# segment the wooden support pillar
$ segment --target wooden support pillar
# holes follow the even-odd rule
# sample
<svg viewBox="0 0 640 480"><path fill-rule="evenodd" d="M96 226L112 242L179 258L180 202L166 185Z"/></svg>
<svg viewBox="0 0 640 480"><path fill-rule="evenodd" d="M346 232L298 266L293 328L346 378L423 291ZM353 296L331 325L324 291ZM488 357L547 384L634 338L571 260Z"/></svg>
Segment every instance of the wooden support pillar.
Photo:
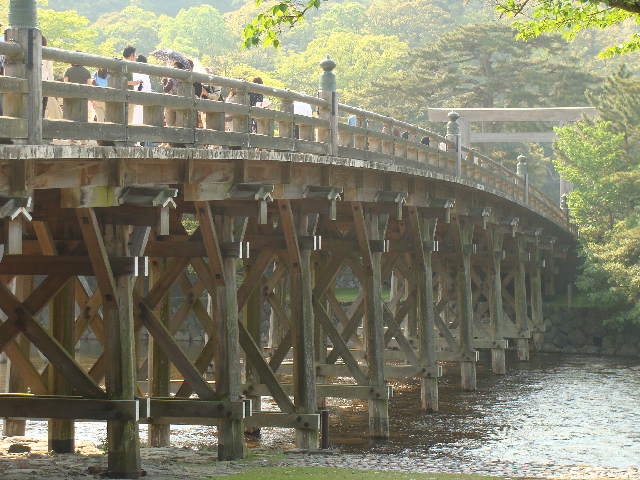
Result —
<svg viewBox="0 0 640 480"><path fill-rule="evenodd" d="M437 218L429 219L423 219L415 208L411 208L409 214L412 227L416 241L416 257L417 262L416 279L418 286L418 295L417 310L419 314L418 329L419 355L421 366L425 367L430 374L421 377L421 407L423 412L434 412L439 410L438 381L438 367L436 355L436 341L437 335L435 323L435 311L432 258L434 241L437 222Z"/></svg>
<svg viewBox="0 0 640 480"><path fill-rule="evenodd" d="M327 363L327 349L328 347L327 336L320 322L315 321L314 338L314 353L316 364L323 364ZM319 254L313 264L314 285L317 285L320 260L326 260L328 264L329 259L323 255ZM317 397L316 403L319 410L327 408L327 401L326 397ZM335 279L330 279L330 285L327 290L333 295L335 292ZM321 384L326 381L326 377L318 374L316 377L316 384ZM332 314L331 306L329 301L324 301L325 308L331 318Z"/></svg>
<svg viewBox="0 0 640 480"><path fill-rule="evenodd" d="M314 357L314 324L312 272L311 263L311 250L307 248L301 248L298 237L315 233L309 231L309 216L300 214L295 220L290 202L285 200L278 201L278 205L281 223L287 247L288 266L290 275L291 319L292 343L294 347L294 366L293 377L296 414L315 414L317 410L316 385L316 377ZM299 448L307 450L317 449L319 445L318 429L300 429L296 430L296 444Z"/></svg>
<svg viewBox="0 0 640 480"><path fill-rule="evenodd" d="M133 304L133 278L125 275L114 276L109 261L109 256L128 256L131 227L123 225L110 225L105 228L104 239L93 208L80 208L77 212L80 227L103 300L103 313L105 328L105 352L108 364L105 379L108 398L112 400L134 400L136 393L136 359L134 349L135 334ZM108 420L107 425L108 463L107 475L116 478L136 479L140 477L139 427L136 420Z"/></svg>
<svg viewBox="0 0 640 480"><path fill-rule="evenodd" d="M258 287L249 297L244 310L245 322L246 327L258 347L262 350L261 331L261 324L263 301L263 295ZM245 362L245 369L246 383L252 384L253 383L258 384L260 379L257 371L250 366L248 362ZM262 397L259 395L255 396L246 396L252 403L252 412L257 413L261 412L262 408ZM256 437L260 436L261 431L259 427L247 427L246 433Z"/></svg>
<svg viewBox="0 0 640 480"><path fill-rule="evenodd" d="M517 339L517 359L520 361L529 361L529 338L530 334L527 307L526 276L526 263L527 259L526 242L524 235L518 234L516 241L517 258L515 268L514 287L516 318L516 323L520 332L520 338Z"/></svg>
<svg viewBox="0 0 640 480"><path fill-rule="evenodd" d="M381 271L382 251L371 252L370 241L383 240L386 229L386 220L377 214L368 214L366 223L362 205L355 202L352 206L354 218L354 224L363 261L365 306L366 357L368 366L369 385L373 387L385 387L384 372L384 331L382 288L382 275ZM389 422L388 399L369 399L369 429L371 439L389 439Z"/></svg>
<svg viewBox="0 0 640 480"><path fill-rule="evenodd" d="M473 350L473 337L474 319L471 272L471 256L473 249L473 237L474 225L470 223L460 221L458 222L462 261L462 268L458 273L458 301L459 317L460 321L459 325L460 347L462 356L461 365L461 384L463 391L473 391L477 389L476 380L475 352Z"/></svg>
<svg viewBox="0 0 640 480"><path fill-rule="evenodd" d="M11 362L7 357L8 375L9 373L8 392L18 393L27 392L27 386L22 375L16 368L11 368ZM19 276L14 279L16 296L23 302L29 296L33 288L33 276ZM8 437L17 436L24 436L26 432L26 420L6 418L4 424L4 435ZM26 358L30 358L31 342L23 335L19 335L16 339L18 346L22 351Z"/></svg>
<svg viewBox="0 0 640 480"><path fill-rule="evenodd" d="M74 327L75 313L75 289L74 282L71 277L53 300L49 308L49 326L52 336L66 349L70 356L74 357L75 343ZM48 450L58 453L71 453L75 452L74 425L73 420L62 420L50 419L48 423ZM72 395L72 389L62 373L55 367L49 369L49 389L51 394L58 395Z"/></svg>
<svg viewBox="0 0 640 480"><path fill-rule="evenodd" d="M543 312L542 285L541 259L539 247L536 245L533 252L531 269L530 270L530 287L531 307L532 339L534 350L538 351L544 342L544 332L545 330Z"/></svg>
<svg viewBox="0 0 640 480"><path fill-rule="evenodd" d="M504 312L502 292L501 264L503 256L503 246L504 234L499 228L493 228L488 232L492 263L488 273L491 279L490 286L490 300L489 298L491 326L494 341L502 343L503 339L502 331L504 326ZM492 364L492 372L498 375L502 375L506 374L506 357L504 348L493 348L491 352Z"/></svg>
<svg viewBox="0 0 640 480"><path fill-rule="evenodd" d="M166 355L155 340L152 335L149 335L148 346L148 382L149 388L148 393L149 397L169 397L170 393L170 363ZM151 423L148 427L148 443L150 447L166 447L170 446L170 424L155 424ZM163 274L167 267L167 258L154 258L151 262L149 285L150 289L161 280ZM155 311L158 319L168 328L170 316L169 294L167 294L159 304Z"/></svg>
<svg viewBox="0 0 640 480"><path fill-rule="evenodd" d="M222 259L223 281L218 283L216 287L215 298L216 313L214 319L219 337L215 360L216 384L217 392L222 399L234 402L241 400L240 379L240 352L239 337L236 268L237 258L227 256ZM244 458L245 454L244 431L244 421L240 419L231 419L225 418L220 421L218 427L218 460L234 460ZM219 225L220 237L222 242L234 242L234 217L225 216L220 218ZM214 242L219 253L220 249L216 238ZM210 251L210 265L212 260Z"/></svg>

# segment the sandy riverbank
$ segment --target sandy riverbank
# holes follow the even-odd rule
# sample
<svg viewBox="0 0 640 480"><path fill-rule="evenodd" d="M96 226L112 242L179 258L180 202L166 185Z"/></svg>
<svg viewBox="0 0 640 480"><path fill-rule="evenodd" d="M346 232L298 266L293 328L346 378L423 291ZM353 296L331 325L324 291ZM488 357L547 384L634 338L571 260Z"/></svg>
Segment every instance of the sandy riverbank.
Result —
<svg viewBox="0 0 640 480"><path fill-rule="evenodd" d="M586 479L607 478L640 480L640 468L616 469L597 468L584 465L532 465L528 467L514 467L498 462L473 465L463 468L441 462L432 462L425 458L387 454L321 454L305 455L297 453L285 453L279 449L252 449L248 459L236 462L217 462L215 448L196 449L175 447L165 448L153 448L143 447L141 451L142 463L147 478L157 480L176 480L180 479L201 480L240 473L256 467L312 467L378 470L412 473L460 473L498 476L508 478L541 478ZM77 454L67 455L48 454L46 440L24 437L0 438L0 478L4 480L67 480L100 478L106 467L106 456L103 450L91 442L77 442ZM13 443L30 447L30 452L9 454L8 449Z"/></svg>

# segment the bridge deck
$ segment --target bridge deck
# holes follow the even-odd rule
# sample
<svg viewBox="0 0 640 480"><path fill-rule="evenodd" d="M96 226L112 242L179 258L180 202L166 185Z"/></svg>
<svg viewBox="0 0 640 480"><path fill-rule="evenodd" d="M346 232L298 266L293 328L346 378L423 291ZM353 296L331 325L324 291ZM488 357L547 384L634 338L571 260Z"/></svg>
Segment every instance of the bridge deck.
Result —
<svg viewBox="0 0 640 480"><path fill-rule="evenodd" d="M505 373L505 350L511 340L523 361L543 335L542 299L543 281L548 291L573 235L566 214L521 176L473 150L458 148L454 120L446 138L397 120L338 103L330 81L332 65L324 61L325 88L317 98L230 79L47 48L26 49L26 32L13 28L0 49L8 57L7 76L0 78L5 117L0 117L0 138L12 145L0 146L0 218L3 225L3 257L0 263L0 306L6 318L0 326L0 349L11 359L10 393L0 396L0 416L7 417L7 432L15 434L24 430L23 418L50 418L50 446L57 451L73 451L73 420L107 420L110 474L134 479L140 470L137 422L150 423L150 445L167 444L170 423L218 424L219 458L232 459L244 456L243 431L269 426L294 427L300 448L318 448L319 410L326 396L367 399L372 439L389 436L387 378L420 378L423 410L438 411L438 381L443 361L460 364L463 389L474 390L477 350L491 350L494 373ZM39 81L39 55L46 59L110 69L110 88ZM124 80L128 71L179 79L178 96L128 91ZM237 89L238 104L194 99L192 83L196 81ZM74 346L89 330L105 350L87 371L74 358ZM197 322L205 340L196 358L186 355L175 337L186 322ZM41 119L42 96L62 97L65 119ZM348 302L339 301L336 281L349 271L358 294ZM106 103L104 122L88 122L88 101ZM248 106L248 93L261 93L275 101L271 109ZM319 116L305 117L292 113L294 100L315 106ZM143 125L129 124L127 109L143 106ZM49 360L44 370L36 368L30 358L34 347ZM262 396L272 396L280 410L261 412ZM135 344L146 331L150 355L143 357ZM181 378L170 378L169 363L177 369ZM155 147L132 146L139 142L163 143ZM171 298L176 289L183 293L178 304ZM26 69L27 51L37 60Z"/></svg>

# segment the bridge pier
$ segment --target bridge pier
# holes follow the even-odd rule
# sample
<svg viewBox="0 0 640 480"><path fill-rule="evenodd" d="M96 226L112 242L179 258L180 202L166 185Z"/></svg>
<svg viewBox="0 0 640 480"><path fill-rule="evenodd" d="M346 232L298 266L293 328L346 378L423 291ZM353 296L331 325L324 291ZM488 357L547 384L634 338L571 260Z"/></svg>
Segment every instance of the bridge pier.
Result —
<svg viewBox="0 0 640 480"><path fill-rule="evenodd" d="M372 251L370 242L384 240L388 221L388 217L370 213L365 220L365 215L361 204L352 204L356 234L363 259L365 307L365 344L367 361L369 372L369 386L380 388L385 386L384 370L385 358L384 328L382 300L382 251ZM384 440L389 438L389 422L388 399L370 398L369 403L369 429L371 438L377 440Z"/></svg>
<svg viewBox="0 0 640 480"><path fill-rule="evenodd" d="M517 359L520 361L528 361L530 357L530 352L529 339L530 335L529 320L527 309L526 274L526 262L528 262L528 254L526 246L526 238L521 234L517 234L516 241L516 260L514 272L514 293L516 324L520 331L520 335L516 342L516 347Z"/></svg>
<svg viewBox="0 0 640 480"><path fill-rule="evenodd" d="M170 363L162 348L150 334L148 342L148 376L148 396L169 398L170 394ZM170 447L170 424L150 423L148 427L148 444L152 447ZM168 260L164 258L153 258L150 262L149 288L151 289L160 282L168 267ZM160 302L157 312L158 318L163 325L170 329L170 303L168 295Z"/></svg>
<svg viewBox="0 0 640 480"><path fill-rule="evenodd" d="M435 236L438 218L423 218L416 209L412 207L409 211L409 221L414 234L416 254L416 278L418 298L416 304L419 321L418 326L419 356L421 364L427 371L420 377L421 393L421 409L425 412L435 412L439 410L438 382L439 373L436 353L436 339L437 333L435 323L435 311L432 258L434 248Z"/></svg>
<svg viewBox="0 0 640 480"><path fill-rule="evenodd" d="M464 391L473 391L477 389L476 376L475 352L473 348L474 326L474 315L471 270L471 257L474 246L473 242L474 224L462 220L458 220L458 229L462 261L462 266L457 275L457 293L461 358L461 386Z"/></svg>
<svg viewBox="0 0 640 480"><path fill-rule="evenodd" d="M75 286L73 280L69 279L58 294L54 297L49 310L49 327L53 338L57 340L72 358L75 353L75 341L74 334ZM48 450L58 453L73 453L75 449L75 435L74 422L70 420L57 420L53 419L48 421ZM72 389L61 372L54 368L50 368L48 377L50 393L57 395L72 395Z"/></svg>
<svg viewBox="0 0 640 480"><path fill-rule="evenodd" d="M494 343L495 342L505 343L502 332L504 328L504 314L501 267L503 256L503 247L504 233L501 227L492 227L488 233L489 247L491 258L491 264L488 270L488 274L490 278L489 287L490 297L489 301L490 307L490 317ZM502 375L506 374L506 358L504 345L500 348L491 348L492 372L497 375Z"/></svg>
<svg viewBox="0 0 640 480"><path fill-rule="evenodd" d="M130 276L114 274L110 264L110 256L128 257L131 234L130 227L125 225L112 225L103 232L93 208L81 208L76 211L80 228L102 297L103 313L105 328L105 351L106 367L104 371L107 397L111 400L135 401L136 389L136 371L134 345L135 334L133 297L133 281ZM140 451L138 423L134 420L113 420L107 420L108 466L107 475L117 478L140 478Z"/></svg>

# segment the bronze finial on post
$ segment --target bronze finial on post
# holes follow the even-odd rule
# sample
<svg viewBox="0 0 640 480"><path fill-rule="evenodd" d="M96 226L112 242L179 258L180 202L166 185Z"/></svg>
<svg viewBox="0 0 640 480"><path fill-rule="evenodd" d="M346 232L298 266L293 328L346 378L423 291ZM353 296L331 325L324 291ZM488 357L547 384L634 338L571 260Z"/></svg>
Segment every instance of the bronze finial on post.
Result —
<svg viewBox="0 0 640 480"><path fill-rule="evenodd" d="M8 96L4 102L9 106L4 113L27 119L28 135L24 141L29 145L41 144L43 136L42 129L42 35L37 25L37 8L35 0L10 0L8 16L9 20L9 28L6 32L6 41L15 42L23 48L24 58L7 58L6 75L27 79L27 100L26 105L22 100L23 93ZM25 186L20 187L16 185L14 193L25 193Z"/></svg>
<svg viewBox="0 0 640 480"><path fill-rule="evenodd" d="M527 204L529 203L529 180L527 160L526 156L521 155L516 159L518 160L517 167L517 175L523 178L524 186L523 185L524 193L524 203Z"/></svg>
<svg viewBox="0 0 640 480"><path fill-rule="evenodd" d="M320 117L329 121L329 129L323 128L318 128L317 141L328 143L328 154L334 156L338 155L338 148L339 144L338 137L338 103L336 75L333 71L337 63L328 56L320 64L323 72L320 78L320 87L319 96L325 100L330 104L329 108L320 108Z"/></svg>
<svg viewBox="0 0 640 480"><path fill-rule="evenodd" d="M20 29L37 28L37 6L35 0L10 0L8 13L9 27L15 29Z"/></svg>
<svg viewBox="0 0 640 480"><path fill-rule="evenodd" d="M462 173L462 153L461 149L462 145L461 138L460 127L458 123L460 116L457 112L451 111L448 115L449 120L446 127L447 128L446 139L454 144L457 155L456 162L456 176L460 177Z"/></svg>

